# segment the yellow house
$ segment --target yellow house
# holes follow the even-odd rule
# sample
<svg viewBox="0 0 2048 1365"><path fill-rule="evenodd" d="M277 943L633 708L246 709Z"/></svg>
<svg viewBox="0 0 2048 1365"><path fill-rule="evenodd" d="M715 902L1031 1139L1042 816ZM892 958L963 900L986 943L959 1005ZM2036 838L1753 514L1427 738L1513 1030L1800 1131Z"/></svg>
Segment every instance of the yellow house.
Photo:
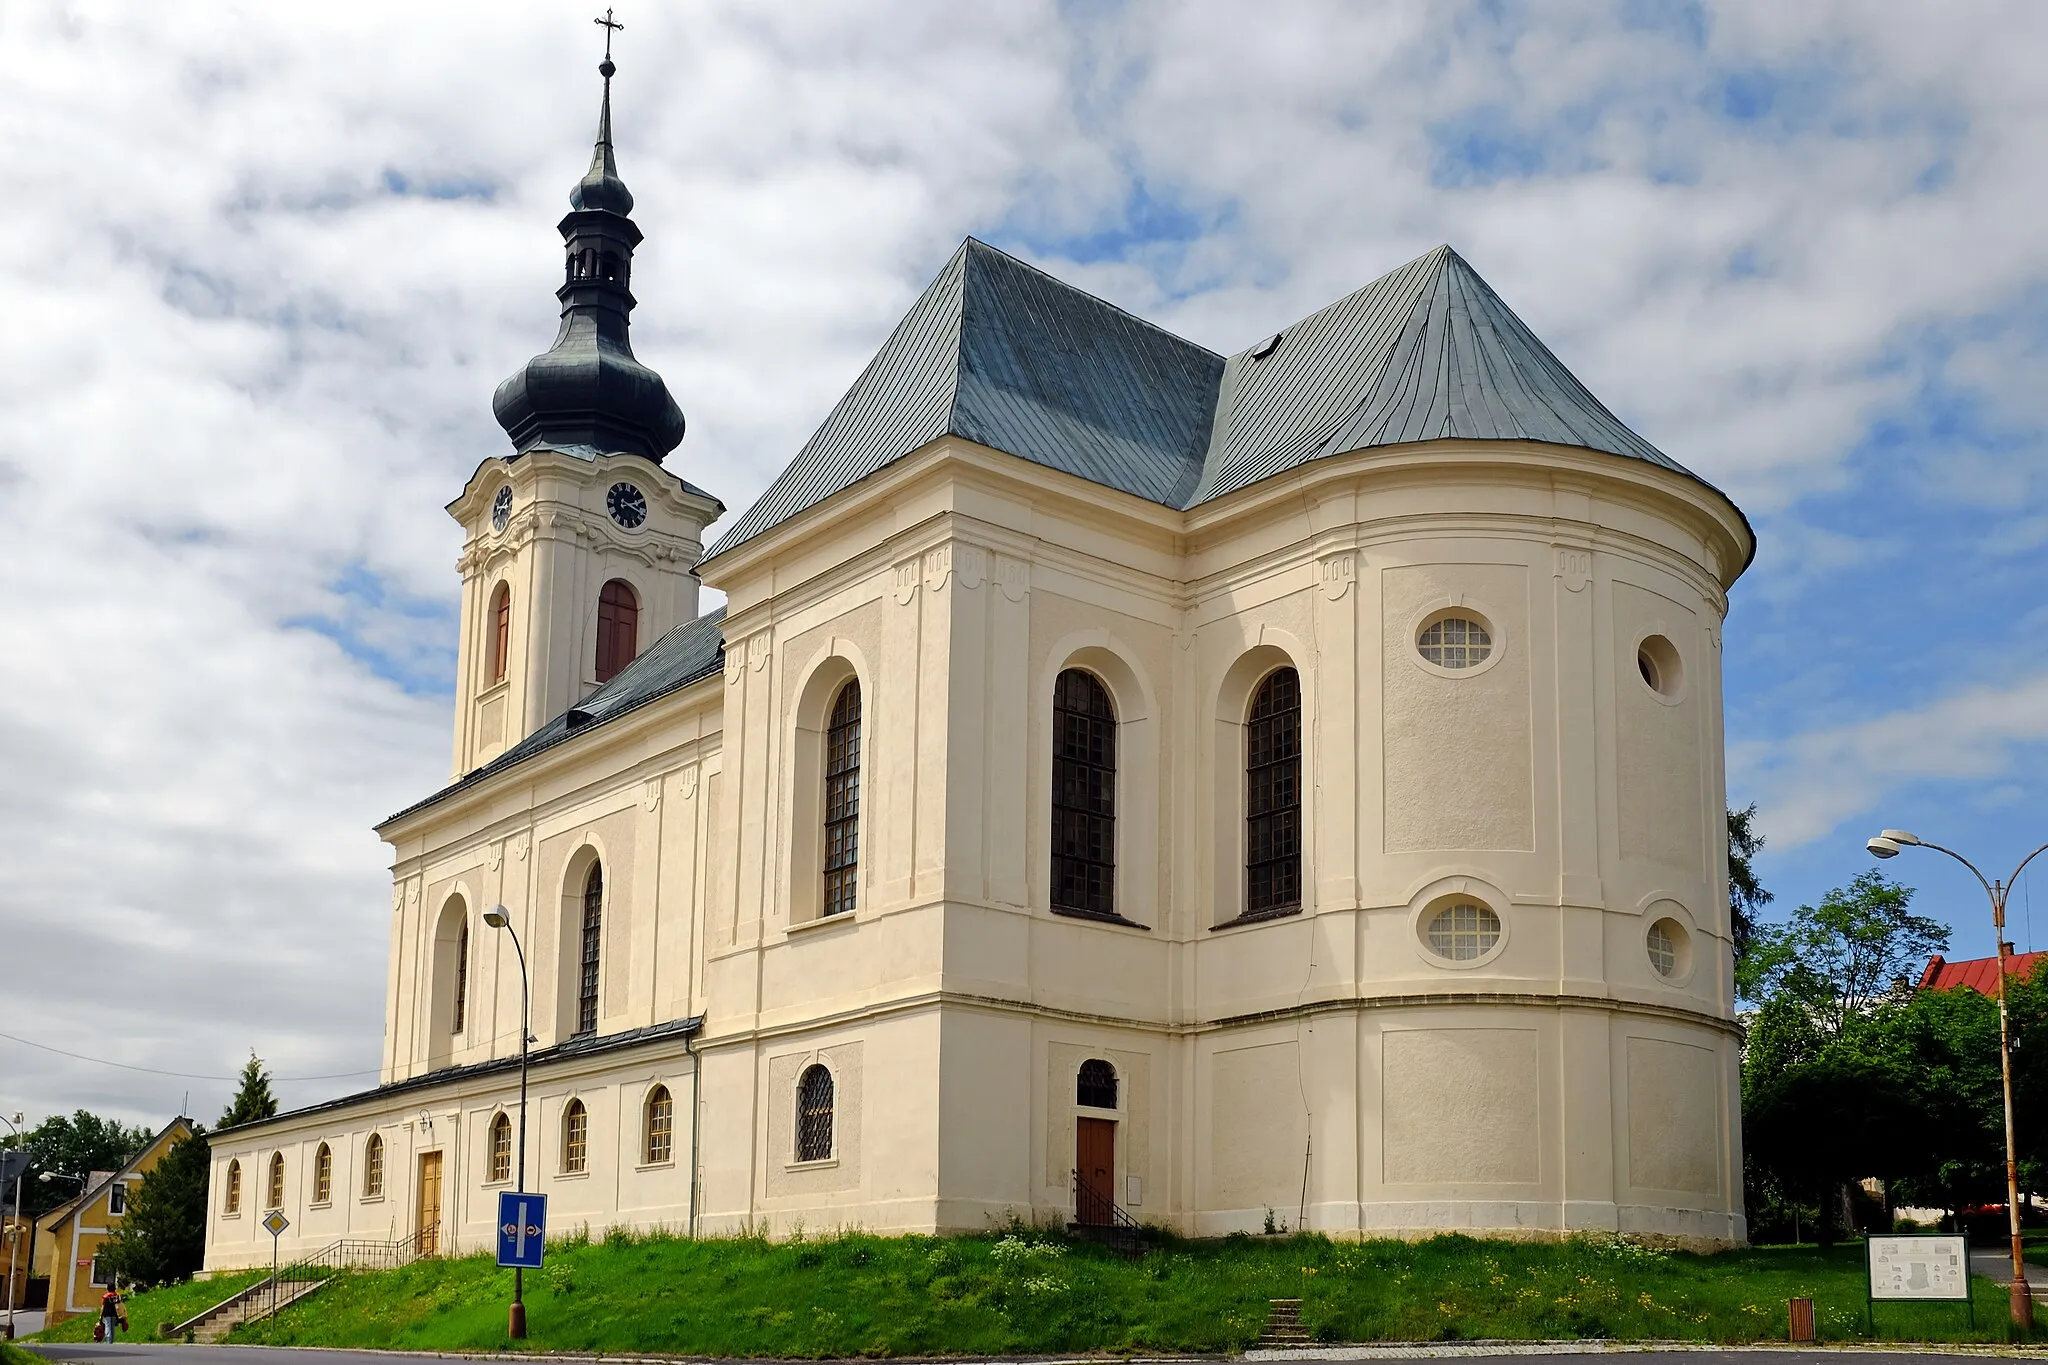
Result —
<svg viewBox="0 0 2048 1365"><path fill-rule="evenodd" d="M98 1249L122 1223L129 1191L178 1143L196 1131L190 1119L177 1117L116 1171L90 1172L80 1195L44 1216L35 1251L35 1270L50 1280L47 1322L53 1324L78 1314L96 1312L107 1283L98 1264Z"/></svg>

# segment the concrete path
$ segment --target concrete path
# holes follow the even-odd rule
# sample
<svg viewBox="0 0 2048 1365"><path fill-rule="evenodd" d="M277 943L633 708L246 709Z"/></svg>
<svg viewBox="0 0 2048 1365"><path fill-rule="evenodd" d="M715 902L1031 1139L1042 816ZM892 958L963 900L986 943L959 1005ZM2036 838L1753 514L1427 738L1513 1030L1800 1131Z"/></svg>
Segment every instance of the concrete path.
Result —
<svg viewBox="0 0 2048 1365"><path fill-rule="evenodd" d="M2012 1281L2010 1250L1972 1247L1970 1255L1971 1274L1989 1278L2002 1285L2010 1285ZM2048 1293L2048 1267L2034 1260L2024 1262L2028 1286L2036 1296L2037 1306Z"/></svg>

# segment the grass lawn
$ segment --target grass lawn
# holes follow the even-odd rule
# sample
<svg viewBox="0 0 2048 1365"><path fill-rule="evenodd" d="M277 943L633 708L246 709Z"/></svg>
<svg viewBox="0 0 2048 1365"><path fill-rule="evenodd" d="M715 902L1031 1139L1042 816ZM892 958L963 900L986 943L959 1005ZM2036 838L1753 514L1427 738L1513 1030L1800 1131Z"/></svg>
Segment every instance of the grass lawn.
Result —
<svg viewBox="0 0 2048 1365"><path fill-rule="evenodd" d="M1327 1341L1584 1338L1594 1337L1732 1342L1786 1339L1785 1299L1812 1296L1823 1340L1866 1340L1862 1246L1766 1248L1703 1257L1588 1241L1549 1246L1445 1237L1422 1243L1333 1243L1317 1237L1169 1241L1135 1263L1065 1238L1027 1232L956 1238L833 1236L797 1242L620 1235L550 1246L547 1267L526 1277L531 1350L791 1357L1153 1350L1227 1351L1247 1347L1263 1330L1269 1298L1302 1297L1302 1324ZM235 1333L235 1342L465 1351L506 1349L505 1322L512 1277L482 1256L417 1262L400 1270L346 1274L305 1302ZM2005 1342L2005 1291L1979 1279L1974 1333L1960 1306L1878 1306L1877 1337L1892 1340ZM164 1292L131 1301L137 1327L180 1316ZM227 1292L215 1281L202 1299Z"/></svg>
<svg viewBox="0 0 2048 1365"><path fill-rule="evenodd" d="M143 1341L156 1339L159 1323L181 1323L266 1276L268 1271L255 1272L238 1272L205 1280L196 1280L149 1292L124 1295L131 1331L121 1339ZM31 1339L37 1341L60 1342L91 1342L95 1316L87 1313L48 1327Z"/></svg>
<svg viewBox="0 0 2048 1365"><path fill-rule="evenodd" d="M0 1341L0 1365L44 1365L37 1357L8 1342Z"/></svg>

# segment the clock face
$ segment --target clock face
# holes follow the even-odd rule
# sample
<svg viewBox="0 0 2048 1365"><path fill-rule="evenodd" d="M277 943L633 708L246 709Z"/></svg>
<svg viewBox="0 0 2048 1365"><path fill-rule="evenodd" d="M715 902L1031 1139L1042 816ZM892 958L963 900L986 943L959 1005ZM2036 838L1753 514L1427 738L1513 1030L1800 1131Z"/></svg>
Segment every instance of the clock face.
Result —
<svg viewBox="0 0 2048 1365"><path fill-rule="evenodd" d="M631 483L621 482L612 485L607 494L606 505L611 518L623 528L632 529L639 527L646 519L647 508L644 494Z"/></svg>
<svg viewBox="0 0 2048 1365"><path fill-rule="evenodd" d="M509 485L501 487L496 493L491 508L491 520L494 528L501 531L505 528L509 521L513 503L513 492Z"/></svg>

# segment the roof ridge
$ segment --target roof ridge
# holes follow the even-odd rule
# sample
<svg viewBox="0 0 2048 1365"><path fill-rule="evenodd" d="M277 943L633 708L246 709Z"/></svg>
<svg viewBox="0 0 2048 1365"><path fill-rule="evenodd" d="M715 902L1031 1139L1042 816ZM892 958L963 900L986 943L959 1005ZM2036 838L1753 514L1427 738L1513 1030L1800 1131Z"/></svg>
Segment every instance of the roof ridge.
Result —
<svg viewBox="0 0 2048 1365"><path fill-rule="evenodd" d="M1226 359L1224 355L1174 332L1160 324L1076 285L1012 253L969 234L963 240L961 250L977 247L1048 281L1066 291L1083 297L1123 317L1145 329L1220 359Z"/></svg>

